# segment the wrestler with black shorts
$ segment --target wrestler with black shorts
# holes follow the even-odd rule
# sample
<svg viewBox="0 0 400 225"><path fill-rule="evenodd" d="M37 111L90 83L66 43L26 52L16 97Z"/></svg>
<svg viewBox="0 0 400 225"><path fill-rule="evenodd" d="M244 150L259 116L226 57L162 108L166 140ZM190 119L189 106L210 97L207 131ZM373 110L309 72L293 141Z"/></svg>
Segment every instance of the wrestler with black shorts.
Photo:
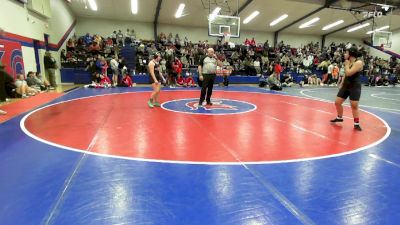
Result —
<svg viewBox="0 0 400 225"><path fill-rule="evenodd" d="M337 112L337 117L329 122L335 123L338 122L343 122L343 103L349 96L353 116L354 120L354 129L361 131L362 129L360 125L359 116L359 102L361 94L361 83L360 76L364 65L363 61L359 58L363 54L356 48L358 47L353 46L346 51L344 56L345 60L344 64L345 66L345 77L342 83L340 84L340 88L336 98L335 105Z"/></svg>
<svg viewBox="0 0 400 225"><path fill-rule="evenodd" d="M162 77L161 77L159 69L159 62L161 59L161 54L157 52L158 53L154 54L153 59L149 62L148 67L148 69L150 77L150 82L152 86L153 90L150 96L150 98L148 102L148 106L151 108L155 107L153 106L160 107L160 103L158 102L161 86Z"/></svg>

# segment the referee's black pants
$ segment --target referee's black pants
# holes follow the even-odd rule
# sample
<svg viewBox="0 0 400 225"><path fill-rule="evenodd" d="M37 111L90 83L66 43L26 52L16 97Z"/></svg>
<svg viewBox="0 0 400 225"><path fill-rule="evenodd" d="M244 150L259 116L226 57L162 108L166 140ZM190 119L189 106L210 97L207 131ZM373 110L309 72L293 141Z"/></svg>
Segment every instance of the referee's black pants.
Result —
<svg viewBox="0 0 400 225"><path fill-rule="evenodd" d="M216 74L203 74L203 80L202 85L201 94L200 98L199 103L203 103L206 98L206 102L209 103L211 102L211 97L214 83L216 76Z"/></svg>

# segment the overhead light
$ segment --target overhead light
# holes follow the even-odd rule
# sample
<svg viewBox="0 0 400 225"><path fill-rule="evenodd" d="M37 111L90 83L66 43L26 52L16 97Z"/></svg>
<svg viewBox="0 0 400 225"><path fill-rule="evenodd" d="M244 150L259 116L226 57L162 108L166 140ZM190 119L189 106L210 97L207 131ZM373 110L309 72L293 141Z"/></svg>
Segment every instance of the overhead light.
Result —
<svg viewBox="0 0 400 225"><path fill-rule="evenodd" d="M370 34L376 32L374 31L379 31L384 30L389 28L391 26L385 26L378 28L372 31L373 30L366 32L366 34Z"/></svg>
<svg viewBox="0 0 400 225"><path fill-rule="evenodd" d="M300 29L309 27L310 25L320 20L320 18L318 17L316 17L314 18L309 21L304 23L299 26Z"/></svg>
<svg viewBox="0 0 400 225"><path fill-rule="evenodd" d="M253 19L259 14L259 11L255 11L247 17L243 22L243 24L247 24L248 23Z"/></svg>
<svg viewBox="0 0 400 225"><path fill-rule="evenodd" d="M270 23L270 26L273 26L277 24L288 17L288 15L287 14L283 14L283 15L276 19Z"/></svg>
<svg viewBox="0 0 400 225"><path fill-rule="evenodd" d="M136 0L131 0L131 10L132 14L137 14L138 12L138 1Z"/></svg>
<svg viewBox="0 0 400 225"><path fill-rule="evenodd" d="M176 18L180 18L182 16L185 5L186 4L181 3L178 8L175 15Z"/></svg>
<svg viewBox="0 0 400 225"><path fill-rule="evenodd" d="M322 28L322 30L326 30L331 29L331 28L336 26L344 22L344 20L341 20L337 21L333 23L327 25Z"/></svg>
<svg viewBox="0 0 400 225"><path fill-rule="evenodd" d="M210 21L213 21L216 17L220 11L222 9L220 7L216 7L210 15L209 18Z"/></svg>
<svg viewBox="0 0 400 225"><path fill-rule="evenodd" d="M352 32L359 29L366 27L370 25L370 23L366 23L349 29L348 28L347 32Z"/></svg>
<svg viewBox="0 0 400 225"><path fill-rule="evenodd" d="M97 11L97 5L95 0L88 0L90 8L92 9L90 10Z"/></svg>
<svg viewBox="0 0 400 225"><path fill-rule="evenodd" d="M375 29L375 31L379 31L384 30L389 28L389 26L384 26L382 27L381 27L377 29Z"/></svg>

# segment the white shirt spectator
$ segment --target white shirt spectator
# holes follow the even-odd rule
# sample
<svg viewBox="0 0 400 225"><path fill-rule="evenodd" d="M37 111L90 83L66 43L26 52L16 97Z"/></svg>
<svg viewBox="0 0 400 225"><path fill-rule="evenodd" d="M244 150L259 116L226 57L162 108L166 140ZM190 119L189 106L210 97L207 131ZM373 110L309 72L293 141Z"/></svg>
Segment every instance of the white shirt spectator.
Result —
<svg viewBox="0 0 400 225"><path fill-rule="evenodd" d="M112 70L117 70L119 65L118 61L114 58L112 60L111 58L110 65Z"/></svg>
<svg viewBox="0 0 400 225"><path fill-rule="evenodd" d="M15 82L15 84L17 88L22 86L23 85L27 85L26 81L24 80L17 79Z"/></svg>
<svg viewBox="0 0 400 225"><path fill-rule="evenodd" d="M333 68L334 68L333 64L330 64L328 67L328 74L332 74Z"/></svg>
<svg viewBox="0 0 400 225"><path fill-rule="evenodd" d="M305 67L309 67L312 63L312 60L307 59L309 58L304 58L303 60L303 64Z"/></svg>

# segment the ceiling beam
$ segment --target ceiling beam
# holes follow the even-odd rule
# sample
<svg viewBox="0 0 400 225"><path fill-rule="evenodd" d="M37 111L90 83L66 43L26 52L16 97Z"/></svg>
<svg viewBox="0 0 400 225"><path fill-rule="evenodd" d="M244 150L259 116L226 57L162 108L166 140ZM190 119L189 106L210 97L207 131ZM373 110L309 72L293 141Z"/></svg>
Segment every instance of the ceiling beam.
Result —
<svg viewBox="0 0 400 225"><path fill-rule="evenodd" d="M322 35L325 36L327 36L332 34L346 29L356 25L359 24L360 24L369 20L373 19L373 17L369 17L371 18L367 18L356 22L346 26L330 32L326 34Z"/></svg>
<svg viewBox="0 0 400 225"><path fill-rule="evenodd" d="M284 30L297 23L314 14L324 9L329 7L331 5L338 1L339 0L326 0L325 4L322 6L311 12L296 20L287 25L276 31L278 33Z"/></svg>
<svg viewBox="0 0 400 225"><path fill-rule="evenodd" d="M158 1L155 14L154 23L153 22L154 28L154 39L157 44L158 31L157 33L157 30L158 20L161 8L162 0L158 0Z"/></svg>
<svg viewBox="0 0 400 225"><path fill-rule="evenodd" d="M247 0L238 10L237 12L232 15L234 16L238 16L250 3L254 0Z"/></svg>

